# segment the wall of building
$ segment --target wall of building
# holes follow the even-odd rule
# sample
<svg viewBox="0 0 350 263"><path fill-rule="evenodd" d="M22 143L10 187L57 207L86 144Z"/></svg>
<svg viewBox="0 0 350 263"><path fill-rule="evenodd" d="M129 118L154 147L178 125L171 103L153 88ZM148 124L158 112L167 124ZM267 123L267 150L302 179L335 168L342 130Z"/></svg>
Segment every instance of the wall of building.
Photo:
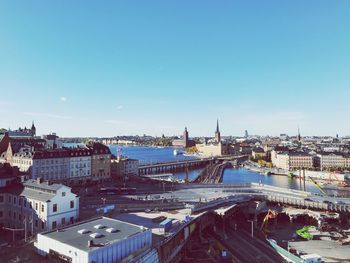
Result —
<svg viewBox="0 0 350 263"><path fill-rule="evenodd" d="M79 217L79 197L76 197L75 194L71 193L69 188L64 187L59 190L54 198L52 198L47 207L48 211L47 210L46 218L47 230L51 230L54 229L53 222L56 222L56 227L61 227L73 223L77 221ZM57 210L55 213L53 209L55 204L57 204ZM74 206L71 209L70 202L73 201ZM61 221L64 217L64 222ZM62 193L65 193L64 197Z"/></svg>
<svg viewBox="0 0 350 263"><path fill-rule="evenodd" d="M219 144L196 144L196 149L197 147L198 152L205 156L220 156L224 154L223 149L223 147L221 143Z"/></svg>

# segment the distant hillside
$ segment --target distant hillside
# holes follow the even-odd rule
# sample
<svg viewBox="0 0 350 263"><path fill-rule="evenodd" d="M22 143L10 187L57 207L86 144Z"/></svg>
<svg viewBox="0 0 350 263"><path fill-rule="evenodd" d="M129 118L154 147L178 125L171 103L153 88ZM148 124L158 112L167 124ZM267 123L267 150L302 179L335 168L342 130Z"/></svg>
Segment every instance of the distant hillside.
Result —
<svg viewBox="0 0 350 263"><path fill-rule="evenodd" d="M8 129L1 128L0 129L0 134L2 134L8 131L6 130Z"/></svg>

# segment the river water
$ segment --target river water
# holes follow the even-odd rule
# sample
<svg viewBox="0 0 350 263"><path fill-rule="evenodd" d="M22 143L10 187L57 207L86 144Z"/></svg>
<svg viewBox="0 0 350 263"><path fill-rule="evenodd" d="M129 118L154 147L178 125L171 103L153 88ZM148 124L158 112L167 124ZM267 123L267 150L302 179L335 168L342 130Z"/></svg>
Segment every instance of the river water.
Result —
<svg viewBox="0 0 350 263"><path fill-rule="evenodd" d="M116 155L120 154L127 157L139 160L141 164L146 163L168 162L173 161L178 161L192 159L198 158L193 155L174 155L174 151L175 149L184 151L184 149L175 148L171 147L158 147L136 146L127 146L109 145L112 154Z"/></svg>

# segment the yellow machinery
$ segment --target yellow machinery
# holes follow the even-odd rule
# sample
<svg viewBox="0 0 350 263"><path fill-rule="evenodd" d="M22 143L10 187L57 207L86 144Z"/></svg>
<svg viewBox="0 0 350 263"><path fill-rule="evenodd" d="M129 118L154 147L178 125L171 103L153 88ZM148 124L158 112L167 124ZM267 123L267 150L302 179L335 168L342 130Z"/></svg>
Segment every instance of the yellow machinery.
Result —
<svg viewBox="0 0 350 263"><path fill-rule="evenodd" d="M267 214L265 216L261 225L260 230L262 231L267 224L270 219L273 219L277 217L278 214L279 213L273 210L269 209Z"/></svg>
<svg viewBox="0 0 350 263"><path fill-rule="evenodd" d="M311 177L309 177L309 178L316 186L323 194L327 196L327 194L317 182Z"/></svg>

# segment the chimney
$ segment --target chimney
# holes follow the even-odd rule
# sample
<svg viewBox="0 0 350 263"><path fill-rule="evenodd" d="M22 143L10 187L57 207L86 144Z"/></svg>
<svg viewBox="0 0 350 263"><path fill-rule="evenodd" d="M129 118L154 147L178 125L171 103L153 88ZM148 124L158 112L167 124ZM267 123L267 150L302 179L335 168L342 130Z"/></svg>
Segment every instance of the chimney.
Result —
<svg viewBox="0 0 350 263"><path fill-rule="evenodd" d="M94 243L93 240L88 240L88 247L93 247Z"/></svg>

